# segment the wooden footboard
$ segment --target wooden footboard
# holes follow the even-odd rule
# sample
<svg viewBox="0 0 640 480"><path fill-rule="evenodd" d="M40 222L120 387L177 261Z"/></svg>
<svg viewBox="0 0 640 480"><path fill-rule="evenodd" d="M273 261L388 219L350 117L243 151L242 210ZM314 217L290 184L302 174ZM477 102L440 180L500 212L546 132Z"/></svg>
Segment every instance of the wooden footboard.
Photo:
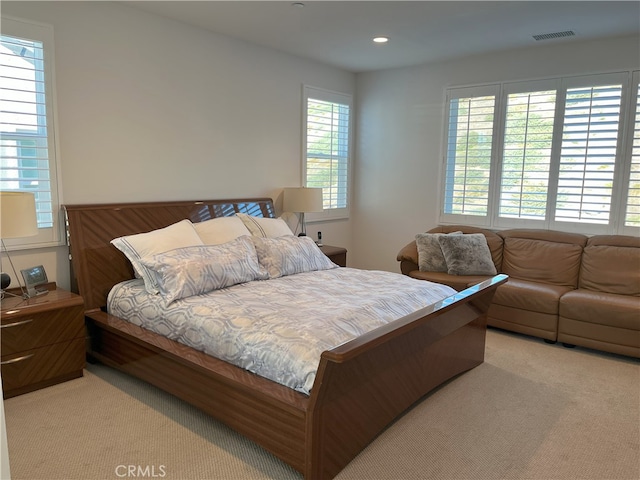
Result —
<svg viewBox="0 0 640 480"><path fill-rule="evenodd" d="M399 415L433 389L449 379L482 363L484 359L487 307L498 285L506 282L506 275L499 275L430 307L398 320L323 354L312 393L310 409L307 418L307 459L305 478L321 479L332 478Z"/></svg>
<svg viewBox="0 0 640 480"><path fill-rule="evenodd" d="M507 280L503 274L322 354L313 392L309 397L98 310L87 312L87 322L91 338L90 357L148 382L194 405L257 443L310 479L332 478L399 415L429 392L447 380L483 362L486 327L486 309L477 307L488 303L497 286Z"/></svg>

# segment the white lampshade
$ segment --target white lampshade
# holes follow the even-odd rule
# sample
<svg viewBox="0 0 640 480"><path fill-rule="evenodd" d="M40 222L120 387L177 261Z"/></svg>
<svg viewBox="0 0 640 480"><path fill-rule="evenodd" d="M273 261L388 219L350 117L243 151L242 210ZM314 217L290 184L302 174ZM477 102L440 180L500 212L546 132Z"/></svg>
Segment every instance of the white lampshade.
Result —
<svg viewBox="0 0 640 480"><path fill-rule="evenodd" d="M17 238L33 236L38 234L36 211L35 194L27 192L5 191L0 191L0 238Z"/></svg>
<svg viewBox="0 0 640 480"><path fill-rule="evenodd" d="M318 188L296 187L294 188L284 188L283 203L283 210L287 212L301 213L310 212L323 212L323 188Z"/></svg>

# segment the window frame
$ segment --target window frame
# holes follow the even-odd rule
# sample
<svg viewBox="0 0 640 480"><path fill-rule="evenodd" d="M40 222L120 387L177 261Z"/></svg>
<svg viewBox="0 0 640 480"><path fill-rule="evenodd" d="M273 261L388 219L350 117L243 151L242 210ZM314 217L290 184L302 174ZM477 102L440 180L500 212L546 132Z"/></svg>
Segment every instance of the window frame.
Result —
<svg viewBox="0 0 640 480"><path fill-rule="evenodd" d="M503 82L472 86L451 87L445 88L445 104L442 149L442 169L441 176L443 188L439 194L439 223L444 224L465 224L496 230L511 228L532 228L549 229L588 234L621 234L640 235L640 228L624 226L628 195L634 130L635 104L633 96L637 88L640 72L630 70L531 80ZM622 85L620 109L609 223L605 224L560 221L555 219L562 141L567 90L578 87L606 85L613 81ZM500 199L503 164L507 102L509 94L543 91L551 88L556 90L555 110L545 220L500 217ZM490 88L497 89L495 100L492 154L487 211L487 215L463 215L452 213L445 213L447 169L452 168L448 164L448 154L450 107L452 99L466 97Z"/></svg>
<svg viewBox="0 0 640 480"><path fill-rule="evenodd" d="M303 84L302 93L302 120L301 185L307 187L307 143L308 113L308 102L309 98L336 104L347 105L349 108L349 115L348 136L346 162L346 173L347 177L345 186L346 190L346 207L326 209L322 212L311 212L305 214L305 222L310 223L332 220L348 219L350 215L350 211L352 188L353 139L354 119L353 95L325 89Z"/></svg>
<svg viewBox="0 0 640 480"><path fill-rule="evenodd" d="M629 190L631 187L631 180L632 158L634 143L634 137L636 129L640 138L640 69L632 72L630 80L630 87L628 90L630 96L636 99L636 101L631 100L626 103L630 107L626 113L626 128L623 134L623 152L622 157L626 162L620 176L622 184L624 188L620 193L618 201L618 206L620 214L617 219L620 223L616 229L622 234L636 236L640 235L640 227L628 226L624 225L629 197ZM640 144L638 148L640 156Z"/></svg>
<svg viewBox="0 0 640 480"><path fill-rule="evenodd" d="M31 41L37 41L43 44L44 81L47 130L46 136L47 142L48 164L51 200L52 227L38 227L38 234L32 237L9 239L3 240L8 250L21 250L64 245L64 237L62 233L62 223L60 209L62 202L62 193L59 166L59 160L57 124L57 114L54 60L54 33L51 25L26 20L14 17L2 15L2 34ZM6 133L5 138L15 136ZM20 189L16 191L30 191L27 189Z"/></svg>

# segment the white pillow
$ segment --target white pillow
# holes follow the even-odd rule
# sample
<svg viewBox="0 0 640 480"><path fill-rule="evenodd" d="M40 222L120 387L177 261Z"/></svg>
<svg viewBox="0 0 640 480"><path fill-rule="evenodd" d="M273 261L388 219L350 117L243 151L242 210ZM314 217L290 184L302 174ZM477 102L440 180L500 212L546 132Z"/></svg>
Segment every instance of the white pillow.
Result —
<svg viewBox="0 0 640 480"><path fill-rule="evenodd" d="M273 238L252 237L260 264L267 270L270 279L298 273L338 268L319 248L311 238L306 236L300 237L290 235Z"/></svg>
<svg viewBox="0 0 640 480"><path fill-rule="evenodd" d="M283 236L292 236L293 234L290 228L284 220L280 218L268 218L256 217L245 214L239 213L237 215L243 222L253 236L268 238L273 238Z"/></svg>
<svg viewBox="0 0 640 480"><path fill-rule="evenodd" d="M228 242L244 235L252 235L240 218L236 216L220 217L193 224L197 233L205 245L218 245Z"/></svg>
<svg viewBox="0 0 640 480"><path fill-rule="evenodd" d="M149 232L115 238L111 242L114 246L124 253L132 264L137 274L144 279L146 291L154 294L159 292L158 286L155 282L155 276L140 262L141 258L150 256L178 248L199 245L203 245L202 241L189 220L185 219L167 227Z"/></svg>
<svg viewBox="0 0 640 480"><path fill-rule="evenodd" d="M266 270L260 266L254 245L250 236L246 235L223 244L186 247L176 249L149 257L140 260L155 275L157 284L167 306L175 300L205 293L215 290L255 280L264 280L268 278Z"/></svg>

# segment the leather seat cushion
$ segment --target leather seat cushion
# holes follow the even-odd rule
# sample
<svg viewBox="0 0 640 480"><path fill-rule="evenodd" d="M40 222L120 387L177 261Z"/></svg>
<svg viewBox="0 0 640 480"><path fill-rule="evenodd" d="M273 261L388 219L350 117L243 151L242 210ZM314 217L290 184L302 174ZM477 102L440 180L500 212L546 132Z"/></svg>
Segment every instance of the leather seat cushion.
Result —
<svg viewBox="0 0 640 480"><path fill-rule="evenodd" d="M579 289L567 293L560 299L560 315L567 318L632 330L640 330L640 297L598 292L583 289Z"/></svg>
<svg viewBox="0 0 640 480"><path fill-rule="evenodd" d="M640 296L640 239L626 236L598 236L589 240L583 254L580 275L579 288L616 294Z"/></svg>
<svg viewBox="0 0 640 480"><path fill-rule="evenodd" d="M578 245L523 238L514 238L510 237L505 239L503 255L502 272L513 278L535 281L540 283L557 285L562 286L577 287L582 251L582 246Z"/></svg>
<svg viewBox="0 0 640 480"><path fill-rule="evenodd" d="M466 275L452 275L445 272L424 272L417 270L415 270L408 273L410 277L433 282L440 283L451 286L453 288L458 291L464 290L467 286L476 284L488 279L492 276Z"/></svg>
<svg viewBox="0 0 640 480"><path fill-rule="evenodd" d="M558 315L558 310L559 300L562 295L571 290L571 288L563 286L545 284L512 278L509 278L508 282L498 287L493 299L493 303L496 304L515 308L554 315Z"/></svg>

